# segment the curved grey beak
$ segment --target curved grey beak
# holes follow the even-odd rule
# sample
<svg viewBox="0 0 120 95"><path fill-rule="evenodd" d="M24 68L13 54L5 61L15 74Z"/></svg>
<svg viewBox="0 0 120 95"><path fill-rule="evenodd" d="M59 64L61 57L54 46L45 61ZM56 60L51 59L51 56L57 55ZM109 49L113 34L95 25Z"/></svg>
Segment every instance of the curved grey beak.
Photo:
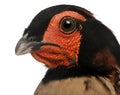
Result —
<svg viewBox="0 0 120 95"><path fill-rule="evenodd" d="M34 49L32 48L40 43L41 42L37 42L33 41L34 42L29 41L24 38L21 38L18 42L15 49L15 54L18 55L22 55L28 53L29 53Z"/></svg>
<svg viewBox="0 0 120 95"><path fill-rule="evenodd" d="M17 55L21 55L29 53L33 52L31 51L39 50L41 46L46 45L50 45L59 47L59 45L53 43L47 42L40 41L42 42L30 41L28 40L23 37L23 38L20 39L17 44L15 50L15 54Z"/></svg>

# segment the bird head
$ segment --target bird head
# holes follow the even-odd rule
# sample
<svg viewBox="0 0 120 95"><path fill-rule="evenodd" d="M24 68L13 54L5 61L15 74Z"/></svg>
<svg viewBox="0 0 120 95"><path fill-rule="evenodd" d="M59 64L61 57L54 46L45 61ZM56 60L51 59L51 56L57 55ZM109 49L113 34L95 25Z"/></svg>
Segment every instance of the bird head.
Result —
<svg viewBox="0 0 120 95"><path fill-rule="evenodd" d="M35 17L30 24L25 30L23 34L23 36L19 41L16 47L15 51L17 55L23 55L21 54L31 53L34 58L40 62L44 63L46 65L51 68L55 68L59 66L64 66L68 67L73 65L78 66L83 65L85 66L92 63L92 64L99 65L103 65L107 64L108 66L112 66L119 60L118 52L120 52L119 45L115 37L112 33L110 29L109 29L99 21L95 19L95 18L92 14L92 13L83 8L71 5L57 5L59 6L54 6L46 9L42 11L37 15ZM117 58L114 57L118 56Z"/></svg>

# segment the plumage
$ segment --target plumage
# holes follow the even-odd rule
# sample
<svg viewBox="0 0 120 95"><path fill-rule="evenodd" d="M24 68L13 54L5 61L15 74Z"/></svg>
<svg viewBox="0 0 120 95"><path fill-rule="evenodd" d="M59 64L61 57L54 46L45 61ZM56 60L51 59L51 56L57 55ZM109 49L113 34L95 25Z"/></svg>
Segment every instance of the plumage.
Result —
<svg viewBox="0 0 120 95"><path fill-rule="evenodd" d="M118 42L116 38L110 29L101 22L94 17L92 13L85 9L77 6L69 5L56 5L58 6L53 6L44 10L37 14L30 24L25 30L22 37L18 43L16 47L15 51L17 55L23 55L21 54L31 53L34 58L38 61L43 63L49 68L44 77L37 88L34 95L120 95L120 47Z"/></svg>

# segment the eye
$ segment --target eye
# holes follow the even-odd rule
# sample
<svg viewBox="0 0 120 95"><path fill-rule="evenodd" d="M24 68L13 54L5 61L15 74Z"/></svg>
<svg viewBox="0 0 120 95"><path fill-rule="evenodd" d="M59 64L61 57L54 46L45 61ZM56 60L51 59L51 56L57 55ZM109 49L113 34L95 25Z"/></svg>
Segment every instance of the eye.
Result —
<svg viewBox="0 0 120 95"><path fill-rule="evenodd" d="M74 32L74 31L76 28L76 23L75 19L74 19L70 17L64 17L60 22L60 28L63 33L70 33Z"/></svg>

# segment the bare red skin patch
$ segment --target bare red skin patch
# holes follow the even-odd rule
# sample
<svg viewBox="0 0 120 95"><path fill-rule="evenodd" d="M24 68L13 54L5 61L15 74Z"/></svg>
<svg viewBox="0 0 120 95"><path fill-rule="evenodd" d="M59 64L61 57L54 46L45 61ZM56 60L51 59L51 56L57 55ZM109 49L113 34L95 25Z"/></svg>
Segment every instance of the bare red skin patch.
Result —
<svg viewBox="0 0 120 95"><path fill-rule="evenodd" d="M43 39L44 42L48 42L56 44L60 46L61 47L47 46L43 46L40 50L32 52L33 57L37 60L44 63L45 64L49 67L52 68L54 68L60 65L67 66L68 66L72 65L72 61L70 60L75 59L75 60L77 64L78 59L78 55L80 46L80 42L82 35L81 35L79 30L76 29L73 33L69 34L64 34L66 33L61 32L59 24L62 18L66 16L67 16L78 19L82 21L86 21L86 18L85 17L81 15L76 12L72 11L65 11L60 13L53 16L53 17L50 22L47 29L44 34Z"/></svg>

